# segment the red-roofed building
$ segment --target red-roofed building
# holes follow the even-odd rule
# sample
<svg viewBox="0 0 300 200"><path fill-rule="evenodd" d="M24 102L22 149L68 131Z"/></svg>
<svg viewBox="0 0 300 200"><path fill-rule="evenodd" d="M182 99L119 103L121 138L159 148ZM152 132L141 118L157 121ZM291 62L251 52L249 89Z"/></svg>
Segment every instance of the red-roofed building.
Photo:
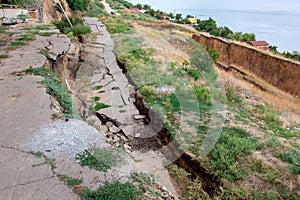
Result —
<svg viewBox="0 0 300 200"><path fill-rule="evenodd" d="M250 45L261 49L268 50L269 50L268 46L270 45L265 41L249 41L248 44L250 44Z"/></svg>

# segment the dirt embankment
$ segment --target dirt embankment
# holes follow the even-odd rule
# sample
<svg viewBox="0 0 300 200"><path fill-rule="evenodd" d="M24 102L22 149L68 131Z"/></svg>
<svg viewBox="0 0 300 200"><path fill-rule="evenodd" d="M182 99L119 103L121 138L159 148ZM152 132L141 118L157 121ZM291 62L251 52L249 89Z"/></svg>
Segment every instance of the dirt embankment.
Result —
<svg viewBox="0 0 300 200"><path fill-rule="evenodd" d="M206 46L208 48L212 48L221 53L220 59L218 61L221 66L233 67L237 69L241 69L243 71L247 71L262 79L268 83L284 91L289 93L294 96L300 97L300 84L299 80L300 74L300 64L296 62L290 61L270 54L254 48L249 47L223 39L212 36L201 34L194 34L192 38L199 43Z"/></svg>
<svg viewBox="0 0 300 200"><path fill-rule="evenodd" d="M46 0L42 1L39 2L41 2L41 6L43 9L43 13L44 21L47 23L49 23L54 20L60 20L63 15L58 8L55 3L54 4L52 0ZM70 10L66 1L67 0L60 0L61 3L64 7L67 14L70 15Z"/></svg>

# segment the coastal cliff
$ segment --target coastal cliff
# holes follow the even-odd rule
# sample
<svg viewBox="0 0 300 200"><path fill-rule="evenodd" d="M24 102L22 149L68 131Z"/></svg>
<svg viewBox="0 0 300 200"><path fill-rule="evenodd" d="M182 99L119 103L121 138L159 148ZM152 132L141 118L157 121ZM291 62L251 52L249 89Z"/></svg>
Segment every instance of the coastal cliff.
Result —
<svg viewBox="0 0 300 200"><path fill-rule="evenodd" d="M221 66L232 67L239 69L243 71L247 71L262 79L268 83L294 96L299 97L300 95L300 84L299 80L300 74L300 63L295 62L272 55L267 52L234 42L208 35L200 33L201 34L194 34L192 38L194 40L202 45L206 46L209 49L214 49L221 54L218 62Z"/></svg>

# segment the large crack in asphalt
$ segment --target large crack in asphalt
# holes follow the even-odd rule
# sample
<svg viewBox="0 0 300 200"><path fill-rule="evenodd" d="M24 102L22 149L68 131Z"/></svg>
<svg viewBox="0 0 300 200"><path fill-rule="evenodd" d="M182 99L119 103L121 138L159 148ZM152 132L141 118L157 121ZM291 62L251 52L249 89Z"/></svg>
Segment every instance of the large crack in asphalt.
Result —
<svg viewBox="0 0 300 200"><path fill-rule="evenodd" d="M104 75L104 79L95 81L93 84L103 83L105 76L109 75L112 80L105 84L101 85L105 92L100 94L100 101L110 104L108 108L104 108L94 113L105 127L111 132L107 134L107 138L112 138L114 143L120 145L120 141L123 137L123 144L130 148L126 149L130 152L136 151L141 152L155 151L163 153L166 158L172 161L180 167L191 173L195 179L199 179L202 183L202 187L208 194L213 195L222 184L217 178L206 170L195 156L182 150L176 140L172 138L171 134L165 126L164 122L157 113L153 111L145 101L143 97L135 88L136 87L134 82L126 71L125 67L117 60L117 56L112 52L113 43L104 26L100 26L93 30L103 32L97 39L102 41L93 42L96 44L103 44L103 50L100 56L104 61L107 71ZM112 87L118 87L119 91L117 95L112 91ZM87 22L90 26L100 22ZM128 99L129 104L127 104L125 99ZM117 141L113 139L119 137ZM122 113L127 111L127 114Z"/></svg>

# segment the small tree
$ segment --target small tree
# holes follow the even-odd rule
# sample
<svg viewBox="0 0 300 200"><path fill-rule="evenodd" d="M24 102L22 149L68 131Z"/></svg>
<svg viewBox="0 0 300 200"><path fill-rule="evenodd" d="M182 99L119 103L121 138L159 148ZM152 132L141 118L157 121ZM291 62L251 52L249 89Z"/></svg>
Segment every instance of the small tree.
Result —
<svg viewBox="0 0 300 200"><path fill-rule="evenodd" d="M181 13L177 13L175 16L176 20L180 20L182 18L182 14Z"/></svg>
<svg viewBox="0 0 300 200"><path fill-rule="evenodd" d="M143 8L142 4L136 4L134 7L141 9Z"/></svg>
<svg viewBox="0 0 300 200"><path fill-rule="evenodd" d="M227 38L229 38L233 33L233 31L229 28L226 26L222 27L220 27L221 31L221 36Z"/></svg>
<svg viewBox="0 0 300 200"><path fill-rule="evenodd" d="M174 15L171 11L168 15L169 18L174 19Z"/></svg>
<svg viewBox="0 0 300 200"><path fill-rule="evenodd" d="M272 52L277 53L278 53L278 52L277 48L279 47L272 45L268 46L268 47Z"/></svg>
<svg viewBox="0 0 300 200"><path fill-rule="evenodd" d="M151 9L151 6L148 4L144 4L143 7L143 9L147 10Z"/></svg>
<svg viewBox="0 0 300 200"><path fill-rule="evenodd" d="M252 41L256 41L256 37L254 33L244 33L242 36L242 40L243 42Z"/></svg>

